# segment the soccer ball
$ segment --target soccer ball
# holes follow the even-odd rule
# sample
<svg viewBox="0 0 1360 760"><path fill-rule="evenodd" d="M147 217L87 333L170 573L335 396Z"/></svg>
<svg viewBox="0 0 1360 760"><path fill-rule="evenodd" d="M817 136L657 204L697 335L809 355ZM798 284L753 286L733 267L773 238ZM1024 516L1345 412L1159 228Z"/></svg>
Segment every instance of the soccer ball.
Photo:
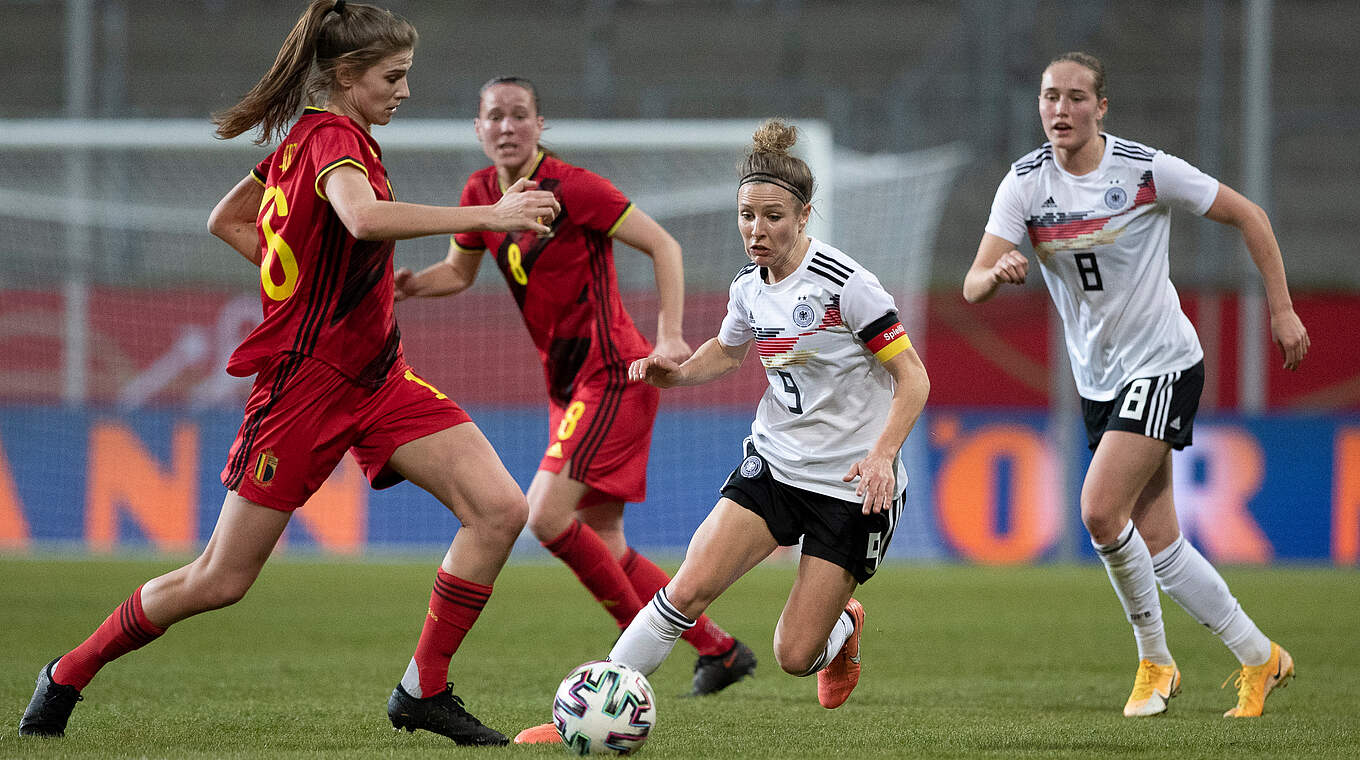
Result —
<svg viewBox="0 0 1360 760"><path fill-rule="evenodd" d="M566 749L573 754L631 754L642 746L655 724L656 715L654 691L643 674L625 665L607 661L592 661L579 666L563 680L557 690L553 705L554 723Z"/></svg>

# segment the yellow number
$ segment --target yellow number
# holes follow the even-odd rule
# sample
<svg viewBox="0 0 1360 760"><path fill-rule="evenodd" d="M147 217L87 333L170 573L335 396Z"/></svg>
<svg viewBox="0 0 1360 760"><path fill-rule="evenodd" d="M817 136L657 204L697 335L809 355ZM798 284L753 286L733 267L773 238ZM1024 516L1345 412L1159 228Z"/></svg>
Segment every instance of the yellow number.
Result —
<svg viewBox="0 0 1360 760"><path fill-rule="evenodd" d="M577 424L584 413L585 409L584 403L580 401L574 401L568 407L565 412L558 429L557 435L560 440L567 440L573 435Z"/></svg>
<svg viewBox="0 0 1360 760"><path fill-rule="evenodd" d="M416 383L421 386L425 387L433 393L437 399L446 399L447 396L431 385L415 375L410 369L407 369L404 374L405 379Z"/></svg>
<svg viewBox="0 0 1360 760"><path fill-rule="evenodd" d="M291 296L296 289L298 274L298 266L296 258L287 242L272 229L271 223L276 213L279 218L286 217L288 213L287 201L280 186L267 187L260 208L267 208L260 222L261 229L266 242L266 251L261 263L261 280L264 291L272 300L281 301ZM284 278L282 283L275 283L272 278L271 271L273 259L278 260L282 268Z"/></svg>
<svg viewBox="0 0 1360 760"><path fill-rule="evenodd" d="M517 284L522 286L527 284L527 273L522 266L522 254L520 249L517 244L511 243L507 251L507 262L512 276Z"/></svg>

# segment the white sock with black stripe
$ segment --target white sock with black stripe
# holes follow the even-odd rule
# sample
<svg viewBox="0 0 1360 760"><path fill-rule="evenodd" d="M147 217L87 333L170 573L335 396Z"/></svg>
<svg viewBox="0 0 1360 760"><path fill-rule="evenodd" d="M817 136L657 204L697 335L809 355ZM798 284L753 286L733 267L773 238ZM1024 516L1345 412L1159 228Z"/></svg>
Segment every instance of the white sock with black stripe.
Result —
<svg viewBox="0 0 1360 760"><path fill-rule="evenodd" d="M1140 659L1161 665L1171 665L1174 661L1167 646L1152 558L1144 541L1130 520L1114 543L1106 546L1091 541L1105 566L1109 577L1128 619L1133 627Z"/></svg>
<svg viewBox="0 0 1360 760"><path fill-rule="evenodd" d="M695 625L696 621L682 615L670 602L663 587L654 596L651 601L642 608L616 642L609 655L609 660L629 666L648 676L655 671L670 653L679 637Z"/></svg>
<svg viewBox="0 0 1360 760"><path fill-rule="evenodd" d="M1244 665L1261 665L1269 659L1271 649L1269 640L1243 610L1216 569L1182 535L1152 559L1158 584L1196 620L1214 632Z"/></svg>

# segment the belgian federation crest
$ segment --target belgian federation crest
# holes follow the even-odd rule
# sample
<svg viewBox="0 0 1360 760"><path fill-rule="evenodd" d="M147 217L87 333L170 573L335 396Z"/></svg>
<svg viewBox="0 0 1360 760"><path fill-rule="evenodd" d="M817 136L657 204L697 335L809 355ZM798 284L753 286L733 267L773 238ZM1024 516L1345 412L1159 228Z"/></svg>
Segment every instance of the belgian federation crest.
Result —
<svg viewBox="0 0 1360 760"><path fill-rule="evenodd" d="M742 476L748 479L753 479L757 477L762 473L764 466L763 460L758 456L752 455L745 458L740 467L740 472Z"/></svg>
<svg viewBox="0 0 1360 760"><path fill-rule="evenodd" d="M274 478L276 473L279 460L271 449L267 449L258 455L254 472L254 479L260 486L268 486Z"/></svg>
<svg viewBox="0 0 1360 760"><path fill-rule="evenodd" d="M1122 187L1114 186L1106 190L1104 196L1104 202L1107 207L1112 210L1119 210L1123 208L1127 201L1127 193Z"/></svg>
<svg viewBox="0 0 1360 760"><path fill-rule="evenodd" d="M793 322L799 327L806 328L812 325L816 318L815 310L809 304L800 302L793 308L792 315Z"/></svg>

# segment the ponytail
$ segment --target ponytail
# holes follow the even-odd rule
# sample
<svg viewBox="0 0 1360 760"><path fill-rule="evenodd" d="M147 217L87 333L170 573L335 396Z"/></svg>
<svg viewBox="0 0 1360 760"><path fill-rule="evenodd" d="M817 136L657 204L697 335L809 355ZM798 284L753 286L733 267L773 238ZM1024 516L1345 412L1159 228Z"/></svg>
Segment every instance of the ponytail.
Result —
<svg viewBox="0 0 1360 760"><path fill-rule="evenodd" d="M264 144L283 136L305 97L311 102L335 86L337 73L342 67L362 71L388 55L416 47L416 30L404 19L383 9L344 0L312 0L288 34L271 68L237 104L212 116L220 139L233 138L258 126L261 132L255 143Z"/></svg>

